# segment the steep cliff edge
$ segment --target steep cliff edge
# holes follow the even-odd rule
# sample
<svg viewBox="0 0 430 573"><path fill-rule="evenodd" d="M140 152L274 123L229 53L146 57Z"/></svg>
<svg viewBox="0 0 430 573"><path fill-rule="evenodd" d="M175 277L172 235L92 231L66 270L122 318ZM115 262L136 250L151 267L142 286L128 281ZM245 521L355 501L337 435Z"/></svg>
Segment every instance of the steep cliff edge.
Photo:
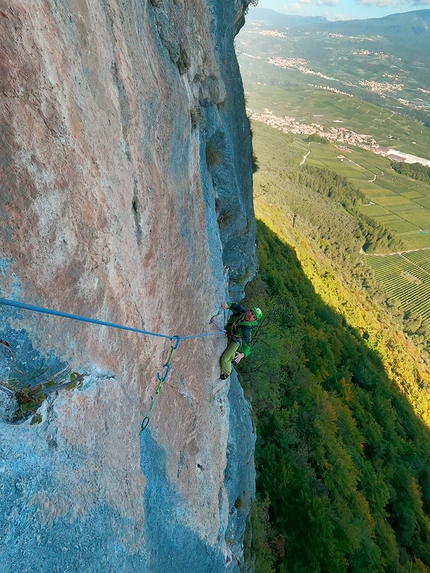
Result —
<svg viewBox="0 0 430 573"><path fill-rule="evenodd" d="M214 331L208 321L226 295L226 277L232 298L238 298L255 267L255 227L251 195L251 145L233 39L243 21L247 0L177 0L99 0L0 0L1 46L0 56L1 84L0 296L156 332L183 335ZM252 429L246 402L235 377L229 387L220 382L218 358L226 341L221 335L181 342L172 359L172 370L160 394L148 428L139 437L140 423L149 410L170 345L170 341L0 306L1 339L9 345L0 344L0 377L36 382L66 368L85 374L83 388L55 393L41 407L42 422L37 425L0 423L0 558L4 572L127 572L237 571L246 509L253 494Z"/></svg>

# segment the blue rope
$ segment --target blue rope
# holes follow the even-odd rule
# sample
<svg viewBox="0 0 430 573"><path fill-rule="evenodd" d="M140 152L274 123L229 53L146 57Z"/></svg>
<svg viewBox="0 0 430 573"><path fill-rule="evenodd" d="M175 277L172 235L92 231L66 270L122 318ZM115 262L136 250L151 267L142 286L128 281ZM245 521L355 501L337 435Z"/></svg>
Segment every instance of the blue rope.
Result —
<svg viewBox="0 0 430 573"><path fill-rule="evenodd" d="M201 334L182 336L173 336L149 331L121 325L78 315L66 313L46 308L28 304L12 300L0 298L0 304L40 313L66 318L72 320L95 324L97 325L129 331L151 336L160 337L171 340L177 340L176 347L180 340L183 340L219 335L220 332L205 333Z"/></svg>
<svg viewBox="0 0 430 573"><path fill-rule="evenodd" d="M218 331L216 332L182 336L173 336L130 327L108 322L54 310L7 299L0 298L0 304L34 312L56 316L78 321L134 332L141 334L169 339L174 342L170 350L169 356L167 362L162 366L165 370L163 375L157 374L158 384L152 404L148 414L143 420L141 426L141 433L149 424L156 401L161 390L162 385L169 375L171 367L171 360L174 350L176 350L181 340L200 338L210 336L219 335L225 332L216 325Z"/></svg>

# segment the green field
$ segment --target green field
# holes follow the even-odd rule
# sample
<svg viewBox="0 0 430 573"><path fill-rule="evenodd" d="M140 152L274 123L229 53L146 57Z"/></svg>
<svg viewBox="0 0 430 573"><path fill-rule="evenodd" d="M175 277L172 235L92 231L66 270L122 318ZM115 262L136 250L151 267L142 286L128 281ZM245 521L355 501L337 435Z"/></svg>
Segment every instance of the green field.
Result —
<svg viewBox="0 0 430 573"><path fill-rule="evenodd" d="M270 79L265 83L251 83L244 73L245 91L248 106L252 111L260 113L267 108L276 115L294 117L301 123L309 124L315 122L325 125L336 126L336 122L343 122L338 124L358 133L372 136L380 145L429 159L430 137L430 130L417 122L372 104L342 95L310 87L304 84L301 90L286 87L282 88L274 84L270 85ZM271 67L276 69L276 76L281 72L286 76L290 75L294 70Z"/></svg>
<svg viewBox="0 0 430 573"><path fill-rule="evenodd" d="M358 69L350 54L340 66L333 57L327 65L324 60L334 45L326 52L316 50L298 37L268 37L256 31L246 31L239 36L240 62L249 113L262 113L266 108L279 117L294 117L298 122L308 125L315 123L323 125L325 130L331 127L344 127L357 133L370 135L382 146L430 159L430 130L420 123L395 111L361 100L359 91L353 91L354 97L314 87L320 85L345 91L341 82L349 81L357 87L357 79L377 80L376 67L366 68L370 59L362 58L362 68ZM298 163L303 160L312 165L327 168L345 177L366 195L366 201L360 208L361 212L374 219L392 231L403 242L402 251L430 248L430 185L397 173L390 167L390 161L381 155L350 145L309 142L306 135L288 134L288 152ZM399 299L406 310L414 310L430 320L430 272L429 251L424 250L417 253L403 253L386 256L367 256L366 260L372 267L377 278L389 294ZM268 63L269 57L296 58L307 59L307 69L322 71L335 79L329 81L318 76L306 74L297 68L283 68ZM396 65L406 89L415 90L421 80L418 76L412 81L413 70L403 70L399 59ZM390 60L391 71L379 69L393 74L394 60ZM386 96L392 98L391 107L395 106L394 96ZM380 61L377 66L386 66Z"/></svg>
<svg viewBox="0 0 430 573"><path fill-rule="evenodd" d="M324 145L313 142L307 142L305 136L295 136L289 145L292 150L304 156L310 151L305 161L318 166L324 166L347 178L351 182L367 196L368 200L360 209L363 213L377 220L396 233L398 237L402 239L405 250L430 247L430 186L422 182L412 180L393 171L388 160L384 157L362 149L350 146L349 152L341 151L334 144Z"/></svg>
<svg viewBox="0 0 430 573"><path fill-rule="evenodd" d="M383 256L374 256L370 255L366 257L366 261L370 264L374 271L376 279L381 282L386 292L400 300L405 310L418 313L426 320L430 320L430 250L423 250L407 253Z"/></svg>

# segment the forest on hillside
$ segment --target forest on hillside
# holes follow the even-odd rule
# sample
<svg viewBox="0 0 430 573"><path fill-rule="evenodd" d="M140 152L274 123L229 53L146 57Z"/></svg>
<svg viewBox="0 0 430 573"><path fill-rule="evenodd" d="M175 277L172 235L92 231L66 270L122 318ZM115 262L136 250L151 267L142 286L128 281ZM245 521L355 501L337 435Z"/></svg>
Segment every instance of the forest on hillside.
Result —
<svg viewBox="0 0 430 573"><path fill-rule="evenodd" d="M349 182L329 170L300 164L302 158L288 148L288 136L261 125L254 128L254 145L260 168L255 175L255 204L258 221L257 235L259 274L247 288L245 306L260 305L265 316L253 340L252 355L238 366L240 378L252 407L256 431L257 500L252 510L248 532L248 564L257 573L416 573L430 570L430 382L428 345L430 330L428 324L402 311L395 300L386 297L375 282L372 270L365 264L362 249L396 244L383 226L373 228L355 209L365 198Z"/></svg>
<svg viewBox="0 0 430 573"><path fill-rule="evenodd" d="M359 205L369 200L344 177L329 169L306 164L300 165L302 157L288 148L289 138L281 133L257 122L253 124L254 136L254 145L260 168L255 175L255 198L281 207L285 206L292 213L293 224L311 239L319 250L342 276L342 280L353 290L362 289L388 313L396 328L411 337L422 353L423 360L430 365L430 324L419 317L415 312L402 310L399 300L385 293L375 279L373 271L364 261L363 254L394 252L402 249L402 241L380 222L360 212Z"/></svg>
<svg viewBox="0 0 430 573"><path fill-rule="evenodd" d="M306 164L289 173L289 179L301 186L313 190L322 195L331 199L342 206L357 222L358 226L357 239L362 238L361 248L367 253L384 253L399 250L403 247L402 242L389 229L379 222L361 213L358 209L358 205L369 201L366 196L344 177L325 167L319 167Z"/></svg>
<svg viewBox="0 0 430 573"><path fill-rule="evenodd" d="M408 163L392 161L390 164L392 169L398 173L405 175L413 179L427 183L430 183L430 168L418 163L408 164Z"/></svg>
<svg viewBox="0 0 430 573"><path fill-rule="evenodd" d="M369 349L361 335L321 300L303 271L293 249L284 243L261 221L258 226L259 277L248 287L246 304L260 304L266 317L255 337L251 356L240 368L241 379L252 405L257 434L256 456L258 501L254 506L251 522L252 546L250 560L255 559L255 573L314 573L325 572L366 573L373 571L419 573L430 567L430 431L417 417L406 398L387 375L379 354Z"/></svg>

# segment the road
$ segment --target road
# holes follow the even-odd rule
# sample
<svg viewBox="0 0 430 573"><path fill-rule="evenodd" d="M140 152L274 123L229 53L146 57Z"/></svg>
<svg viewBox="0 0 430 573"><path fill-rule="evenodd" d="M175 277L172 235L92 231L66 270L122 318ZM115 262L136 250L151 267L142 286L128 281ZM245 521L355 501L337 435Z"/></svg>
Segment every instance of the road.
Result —
<svg viewBox="0 0 430 573"><path fill-rule="evenodd" d="M304 154L304 156L302 160L299 165L302 166L305 162L307 158L310 153L310 149L305 156Z"/></svg>

